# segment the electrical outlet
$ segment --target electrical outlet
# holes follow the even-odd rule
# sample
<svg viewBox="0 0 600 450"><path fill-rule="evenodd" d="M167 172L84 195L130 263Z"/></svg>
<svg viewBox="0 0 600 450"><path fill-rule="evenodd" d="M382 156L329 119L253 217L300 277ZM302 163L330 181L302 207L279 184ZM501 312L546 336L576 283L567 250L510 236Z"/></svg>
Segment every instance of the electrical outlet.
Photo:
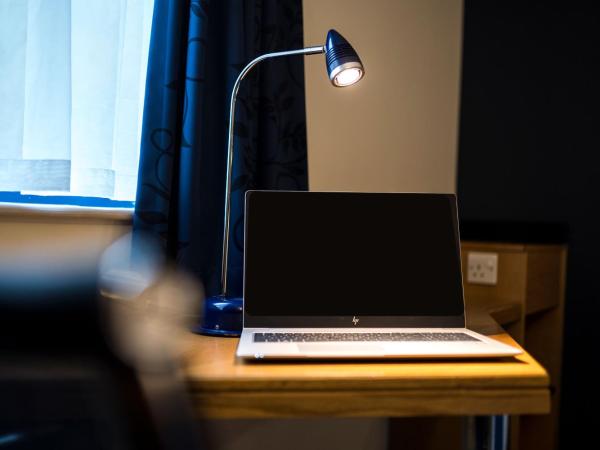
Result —
<svg viewBox="0 0 600 450"><path fill-rule="evenodd" d="M497 284L498 272L498 253L469 252L467 256L467 263L468 267L467 278L467 282L474 284L495 285Z"/></svg>

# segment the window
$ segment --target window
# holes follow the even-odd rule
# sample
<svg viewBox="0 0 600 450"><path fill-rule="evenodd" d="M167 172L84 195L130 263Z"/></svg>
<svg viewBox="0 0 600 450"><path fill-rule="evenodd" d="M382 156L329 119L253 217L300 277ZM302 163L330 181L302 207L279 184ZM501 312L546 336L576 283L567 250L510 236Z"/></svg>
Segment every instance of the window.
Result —
<svg viewBox="0 0 600 450"><path fill-rule="evenodd" d="M73 198L104 198L130 205L135 198L147 61L154 0L1 0L0 5L0 137L0 200L25 201L32 195L55 199L62 203L73 203Z"/></svg>

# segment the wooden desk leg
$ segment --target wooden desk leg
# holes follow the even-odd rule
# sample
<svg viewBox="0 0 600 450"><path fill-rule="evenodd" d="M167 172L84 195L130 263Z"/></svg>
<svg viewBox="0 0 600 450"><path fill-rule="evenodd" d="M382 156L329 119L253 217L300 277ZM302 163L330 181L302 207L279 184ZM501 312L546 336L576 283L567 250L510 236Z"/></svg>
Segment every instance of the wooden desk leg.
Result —
<svg viewBox="0 0 600 450"><path fill-rule="evenodd" d="M508 441L509 415L499 415L497 416L479 416L467 418L465 422L465 433L463 442L465 450L508 450Z"/></svg>

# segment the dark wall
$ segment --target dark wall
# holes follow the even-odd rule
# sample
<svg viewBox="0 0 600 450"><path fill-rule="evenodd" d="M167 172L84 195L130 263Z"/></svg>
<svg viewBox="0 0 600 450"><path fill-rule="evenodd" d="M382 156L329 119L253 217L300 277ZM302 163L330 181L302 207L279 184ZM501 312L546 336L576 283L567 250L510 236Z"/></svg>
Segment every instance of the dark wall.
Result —
<svg viewBox="0 0 600 450"><path fill-rule="evenodd" d="M594 413L600 405L600 378L592 367L599 366L597 346L600 334L600 201L600 8L592 2L505 1L501 2L465 0L463 71L459 138L458 191L461 220L501 220L535 222L567 222L569 227L569 256L567 293L561 438L563 448L577 448L576 443L592 442L600 414Z"/></svg>

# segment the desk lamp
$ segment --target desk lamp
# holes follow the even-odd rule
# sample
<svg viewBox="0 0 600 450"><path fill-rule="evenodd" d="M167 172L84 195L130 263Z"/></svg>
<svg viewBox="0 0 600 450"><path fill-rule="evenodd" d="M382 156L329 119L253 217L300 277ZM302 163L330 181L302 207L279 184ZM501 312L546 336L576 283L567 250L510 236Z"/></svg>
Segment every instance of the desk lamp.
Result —
<svg viewBox="0 0 600 450"><path fill-rule="evenodd" d="M282 56L324 54L328 75L332 84L337 87L344 87L352 85L361 79L364 74L364 68L357 53L344 37L333 29L328 32L325 45L309 47L301 49L263 54L248 63L240 73L235 82L232 91L230 105L226 181L221 276L221 291L219 295L208 297L205 301L203 323L193 331L205 334L223 336L239 336L242 328L242 311L243 299L227 296L227 274L230 224L231 190L234 141L234 122L236 99L241 82L255 65L264 60Z"/></svg>

